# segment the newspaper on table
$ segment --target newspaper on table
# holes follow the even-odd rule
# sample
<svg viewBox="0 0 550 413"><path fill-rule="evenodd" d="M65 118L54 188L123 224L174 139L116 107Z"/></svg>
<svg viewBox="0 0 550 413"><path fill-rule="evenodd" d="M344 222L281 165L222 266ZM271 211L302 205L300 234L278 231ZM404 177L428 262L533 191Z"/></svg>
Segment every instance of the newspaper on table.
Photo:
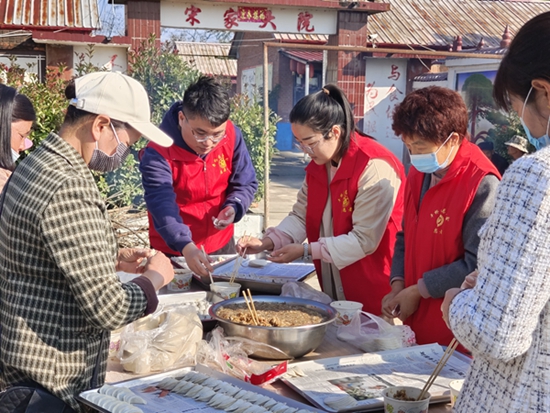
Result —
<svg viewBox="0 0 550 413"><path fill-rule="evenodd" d="M282 380L315 405L329 412L365 411L380 410L383 406L382 392L386 387L399 386L409 386L422 388L434 370L445 350L439 344L430 344L374 353L368 353L352 356L338 357L295 363L288 366L289 371ZM430 389L431 402L443 402L450 400L449 381L460 379L464 379L470 363L469 358L455 351L449 359ZM345 395L346 393L358 401L355 407L337 410L324 404L324 399L338 395Z"/></svg>

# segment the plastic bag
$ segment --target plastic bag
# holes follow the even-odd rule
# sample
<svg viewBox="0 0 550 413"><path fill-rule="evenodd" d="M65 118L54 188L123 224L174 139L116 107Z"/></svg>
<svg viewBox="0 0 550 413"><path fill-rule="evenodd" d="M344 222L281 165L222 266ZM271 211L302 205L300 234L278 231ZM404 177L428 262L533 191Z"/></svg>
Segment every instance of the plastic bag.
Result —
<svg viewBox="0 0 550 413"><path fill-rule="evenodd" d="M305 283L301 282L286 282L282 287L281 296L293 297L307 299L319 302L326 304L330 304L332 302L332 298L326 294L322 292L315 289L309 285Z"/></svg>
<svg viewBox="0 0 550 413"><path fill-rule="evenodd" d="M414 332L407 325L392 325L381 318L366 312L361 312L369 318L366 322L362 322L360 315L353 317L350 324L338 327L337 335L338 339L345 341L359 348L365 352L374 352L412 346L416 343Z"/></svg>
<svg viewBox="0 0 550 413"><path fill-rule="evenodd" d="M280 350L272 346L245 338L239 337L225 337L223 328L217 326L210 334L210 341L203 340L200 345L197 354L197 362L219 371L255 385L263 384L272 382L287 371L287 360L274 366L272 363L256 361L249 358L248 354L263 354L277 357L283 354Z"/></svg>
<svg viewBox="0 0 550 413"><path fill-rule="evenodd" d="M195 310L187 306L183 307L179 306L158 311L131 324L121 334L121 343L118 355L124 370L139 374L145 374L175 368L195 365L195 358L198 345L202 338L202 324Z"/></svg>

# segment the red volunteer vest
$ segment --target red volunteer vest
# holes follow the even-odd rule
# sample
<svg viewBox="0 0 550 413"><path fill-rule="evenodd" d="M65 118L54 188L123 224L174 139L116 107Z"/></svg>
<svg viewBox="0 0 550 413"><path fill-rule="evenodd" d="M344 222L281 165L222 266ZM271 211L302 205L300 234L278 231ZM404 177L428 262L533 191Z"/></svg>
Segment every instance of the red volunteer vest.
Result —
<svg viewBox="0 0 550 413"><path fill-rule="evenodd" d="M173 186L181 217L184 223L190 228L193 241L199 248L203 245L207 253L211 253L225 246L233 235L233 224L221 231L214 228L211 217L217 217L221 207L226 198L226 192L232 169L232 163L235 144L235 126L228 120L226 128L226 137L206 156L204 160L195 154L175 145L166 148L152 143L148 144L165 158L171 167L173 179ZM181 251L171 250L154 228L152 217L149 212L149 234L151 247L167 254L181 255Z"/></svg>
<svg viewBox="0 0 550 413"><path fill-rule="evenodd" d="M412 167L409 172L405 194L404 238L405 242L405 283L406 287L416 284L425 272L451 263L464 257L463 234L462 230L464 218L474 199L481 181L489 173L501 178L499 172L477 146L464 139L447 173L439 183L427 191L418 210L419 201L424 175ZM448 345L454 336L442 319L441 306L443 299L422 298L417 311L405 321L415 333L418 344L438 343L442 345Z"/></svg>
<svg viewBox="0 0 550 413"><path fill-rule="evenodd" d="M374 140L354 133L347 152L342 159L341 164L330 185L334 237L348 233L353 229L352 217L354 202L358 192L358 182L370 159L383 159L392 165L402 181L395 204L384 234L376 251L360 260L340 270L341 279L346 299L363 303L363 310L376 314L381 314L381 300L390 291L389 276L395 241L396 233L401 230L403 210L403 198L405 177L403 166L392 153ZM306 176L308 187L308 194L306 218L306 229L309 242L315 242L319 239L322 217L328 198L328 179L326 166L310 162L306 169ZM322 284L320 259L314 261L319 280Z"/></svg>

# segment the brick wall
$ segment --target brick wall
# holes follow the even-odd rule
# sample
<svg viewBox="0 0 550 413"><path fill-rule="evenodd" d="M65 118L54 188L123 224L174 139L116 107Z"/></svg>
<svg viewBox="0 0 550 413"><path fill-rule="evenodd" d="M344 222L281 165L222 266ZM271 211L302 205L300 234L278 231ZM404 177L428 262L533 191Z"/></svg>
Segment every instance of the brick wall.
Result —
<svg viewBox="0 0 550 413"><path fill-rule="evenodd" d="M141 45L142 41L148 39L151 34L155 34L157 39L157 46L160 47L160 38L161 34L160 25L160 0L139 0L137 1L128 1L126 10L127 16L126 26L127 28L127 35L131 38L132 49L137 49Z"/></svg>
<svg viewBox="0 0 550 413"><path fill-rule="evenodd" d="M63 45L56 45L46 44L46 67L49 69L56 70L60 64L65 64L67 68L64 72L62 76L64 80L70 80L73 76L73 69L74 55L73 46Z"/></svg>
<svg viewBox="0 0 550 413"><path fill-rule="evenodd" d="M364 116L365 84L365 62L360 53L352 52L344 52L328 51L327 78L327 83L332 83L336 81L339 87L343 89L353 107L355 119L359 128L362 128L362 124ZM338 33L329 37L328 45L343 46L366 46L367 36L367 13L363 13L350 11L338 11Z"/></svg>

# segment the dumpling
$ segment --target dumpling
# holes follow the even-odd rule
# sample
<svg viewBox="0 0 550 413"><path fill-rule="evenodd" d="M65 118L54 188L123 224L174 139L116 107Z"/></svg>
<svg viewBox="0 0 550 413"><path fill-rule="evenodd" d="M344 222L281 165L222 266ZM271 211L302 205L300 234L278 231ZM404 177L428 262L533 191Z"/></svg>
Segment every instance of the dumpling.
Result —
<svg viewBox="0 0 550 413"><path fill-rule="evenodd" d="M182 380L172 391L179 394L184 394L196 385L195 383L190 382Z"/></svg>
<svg viewBox="0 0 550 413"><path fill-rule="evenodd" d="M243 412L254 405L248 402L244 401L244 403L239 407L235 410L234 409L234 413L245 413Z"/></svg>
<svg viewBox="0 0 550 413"><path fill-rule="evenodd" d="M264 408L268 409L268 410L272 408L273 407L279 403L275 400L271 398L269 398L269 400L262 404Z"/></svg>
<svg viewBox="0 0 550 413"><path fill-rule="evenodd" d="M281 413L285 412L288 408L289 406L284 403L278 402L270 409L273 413Z"/></svg>
<svg viewBox="0 0 550 413"><path fill-rule="evenodd" d="M258 405L262 406L269 401L272 400L270 397L263 395L259 394L258 396L259 396L255 403Z"/></svg>
<svg viewBox="0 0 550 413"><path fill-rule="evenodd" d="M235 402L235 399L222 393L217 393L208 401L208 405L217 409L224 410Z"/></svg>
<svg viewBox="0 0 550 413"><path fill-rule="evenodd" d="M166 390L171 390L176 387L176 386L180 381L172 377L167 377L157 384L156 386L161 389Z"/></svg>
<svg viewBox="0 0 550 413"><path fill-rule="evenodd" d="M224 383L224 386L220 391L229 396L234 397L240 390L239 388L228 383Z"/></svg>
<svg viewBox="0 0 550 413"><path fill-rule="evenodd" d="M197 400L206 402L210 400L216 393L215 391L208 387L204 387L196 396L195 399Z"/></svg>
<svg viewBox="0 0 550 413"><path fill-rule="evenodd" d="M206 386L212 388L220 383L221 381L217 379L210 377L209 378L202 382L201 385Z"/></svg>
<svg viewBox="0 0 550 413"><path fill-rule="evenodd" d="M252 406L245 410L243 413L263 413L268 412L266 409L260 406L256 405L252 405Z"/></svg>
<svg viewBox="0 0 550 413"><path fill-rule="evenodd" d="M196 384L195 386L188 391L187 391L185 395L188 397L194 398L194 396L198 394L204 387L200 385Z"/></svg>

